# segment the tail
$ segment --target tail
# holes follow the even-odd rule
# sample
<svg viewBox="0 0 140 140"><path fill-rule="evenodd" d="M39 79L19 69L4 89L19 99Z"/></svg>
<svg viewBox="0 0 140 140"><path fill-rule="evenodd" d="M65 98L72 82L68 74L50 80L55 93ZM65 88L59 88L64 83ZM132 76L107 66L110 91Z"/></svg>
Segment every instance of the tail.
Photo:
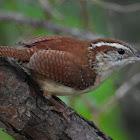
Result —
<svg viewBox="0 0 140 140"><path fill-rule="evenodd" d="M19 49L6 46L0 46L0 57L9 57L16 58L20 60L27 61L29 60L32 54L31 52L25 49Z"/></svg>

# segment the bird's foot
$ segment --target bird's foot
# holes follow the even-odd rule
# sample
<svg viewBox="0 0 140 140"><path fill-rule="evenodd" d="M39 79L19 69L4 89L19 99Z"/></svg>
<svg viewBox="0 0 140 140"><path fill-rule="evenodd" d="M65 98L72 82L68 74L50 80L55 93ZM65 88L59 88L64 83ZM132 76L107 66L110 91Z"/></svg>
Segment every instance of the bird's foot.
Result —
<svg viewBox="0 0 140 140"><path fill-rule="evenodd" d="M50 101L56 106L51 106L49 110L52 110L62 113L63 117L66 119L69 124L70 120L70 115L71 115L76 113L76 111L69 112L68 108L70 107L67 106L65 107L55 100L56 99L51 98Z"/></svg>

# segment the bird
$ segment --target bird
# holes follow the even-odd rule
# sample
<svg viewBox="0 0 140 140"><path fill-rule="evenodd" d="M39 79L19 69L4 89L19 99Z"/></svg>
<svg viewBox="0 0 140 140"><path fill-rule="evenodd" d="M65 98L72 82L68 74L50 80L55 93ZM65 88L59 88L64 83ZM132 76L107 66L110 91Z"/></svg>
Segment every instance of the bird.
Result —
<svg viewBox="0 0 140 140"><path fill-rule="evenodd" d="M75 38L67 36L55 35L41 35L26 39L18 42L15 44L24 47L20 49L7 46L0 46L0 57L11 57L17 59L21 62L20 65L28 70L29 70L30 74L32 77L42 89L44 97L48 99L55 104L59 111L64 112L66 108L64 107L54 99L53 100L52 95L61 96L74 95L78 95L86 93L93 91L99 87L105 80L115 72L119 70L128 64L138 61L140 62L140 54L133 48L128 44L122 41L110 38L102 38L96 39L89 41L85 41L79 40Z"/></svg>

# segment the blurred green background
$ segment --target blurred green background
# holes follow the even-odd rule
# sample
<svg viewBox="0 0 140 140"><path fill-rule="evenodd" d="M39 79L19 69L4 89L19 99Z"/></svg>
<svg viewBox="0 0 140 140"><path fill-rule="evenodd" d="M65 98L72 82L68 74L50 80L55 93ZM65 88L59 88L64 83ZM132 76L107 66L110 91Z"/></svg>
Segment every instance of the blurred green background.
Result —
<svg viewBox="0 0 140 140"><path fill-rule="evenodd" d="M31 25L24 25L17 21L7 20L1 17L6 12L13 13L17 17L17 13L24 15L26 17L41 20L46 20L46 23L50 21L56 25L64 27L71 29L78 29L83 30L86 32L90 31L96 37L92 39L99 37L111 37L123 40L133 44L136 49L140 50L139 46L140 44L140 6L138 9L135 4L133 9L124 6L131 5L136 3L140 0L124 0L126 1L118 0L108 0L104 1L94 0L0 0L0 45L7 45L14 46L15 42L27 38L34 36L41 35L58 34L71 36L72 34L68 32L64 31L53 30L49 27L45 29L40 25L40 27L36 27ZM124 83L133 77L139 70L140 65L134 64L127 67L120 72L116 73L112 76L101 86L97 90L85 95L74 97L60 97L65 103L75 109L78 113L82 115L88 119L93 121L100 129L111 137L115 140L130 140L139 139L139 134L132 131L133 127L136 129L133 121L136 118L131 118L140 114L137 110L139 110L139 103L137 104L135 100L132 101L132 95L139 97L140 90L138 82L135 87L132 88L132 91L128 91L127 95L115 100L115 95L118 88ZM80 38L80 36L74 35L73 36L84 40L91 39L87 36ZM109 4L113 5L118 4L116 9ZM0 140L2 140L3 135L0 132ZM140 130L140 125L138 125L136 130ZM135 121L136 124L139 124L139 117L137 122ZM131 105L131 111L129 106L129 105ZM42 4L43 1L46 4ZM8 140L10 138L4 138ZM136 113L133 112L134 109Z"/></svg>

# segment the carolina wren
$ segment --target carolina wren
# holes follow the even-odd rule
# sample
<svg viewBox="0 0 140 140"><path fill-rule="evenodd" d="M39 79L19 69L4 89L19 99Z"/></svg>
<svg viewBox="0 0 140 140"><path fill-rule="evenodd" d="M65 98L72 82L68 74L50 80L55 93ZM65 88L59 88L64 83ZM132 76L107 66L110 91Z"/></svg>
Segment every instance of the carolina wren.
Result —
<svg viewBox="0 0 140 140"><path fill-rule="evenodd" d="M76 95L86 93L94 90L98 87L114 72L125 66L126 64L131 63L136 61L140 61L140 56L135 49L131 47L127 44L121 41L113 39L106 39L106 38L89 41L82 41L71 37L54 35L42 35L44 36L39 36L16 43L18 45L24 46L24 49L18 49L4 46L0 46L0 57L11 57L16 58L22 61L22 65L29 70L32 76L37 82L40 86L44 92L44 96L47 98L51 98L51 95Z"/></svg>

